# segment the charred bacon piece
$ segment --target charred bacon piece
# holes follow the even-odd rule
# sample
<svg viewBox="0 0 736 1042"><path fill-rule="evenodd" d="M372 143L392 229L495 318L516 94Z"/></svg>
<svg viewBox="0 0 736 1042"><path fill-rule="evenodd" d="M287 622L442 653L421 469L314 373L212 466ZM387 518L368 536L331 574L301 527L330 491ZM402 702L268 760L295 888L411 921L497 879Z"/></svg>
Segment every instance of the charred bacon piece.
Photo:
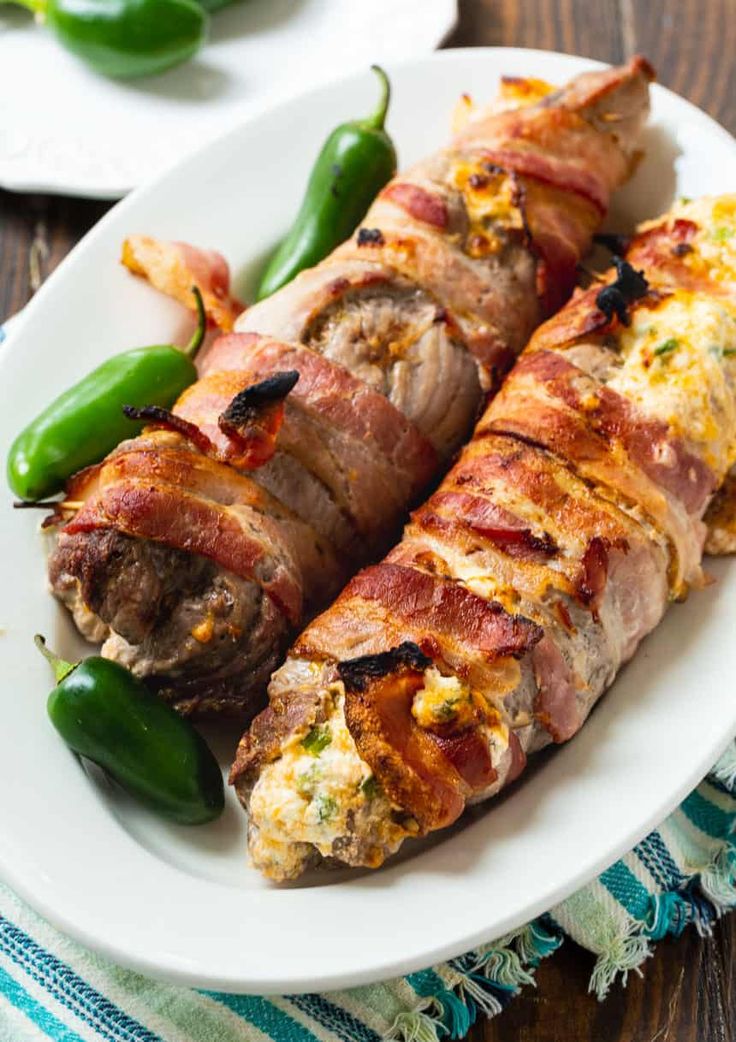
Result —
<svg viewBox="0 0 736 1042"><path fill-rule="evenodd" d="M352 691L363 691L369 682L382 677L403 667L416 670L424 670L430 666L432 660L426 656L416 644L410 641L406 641L396 647L376 655L367 655L338 663L338 674L346 689Z"/></svg>
<svg viewBox="0 0 736 1042"><path fill-rule="evenodd" d="M295 370L277 373L270 377L239 392L218 419L218 427L242 449L232 463L240 469L254 469L266 463L274 454L277 437L283 422L285 397L294 389L300 374Z"/></svg>
<svg viewBox="0 0 736 1042"><path fill-rule="evenodd" d="M596 304L599 310L605 315L607 322L612 322L614 314L623 325L629 325L628 308L633 301L640 299L647 294L649 286L641 271L637 272L633 267L620 257L614 256L613 261L616 271L616 279L611 284L604 287L599 291L596 297Z"/></svg>

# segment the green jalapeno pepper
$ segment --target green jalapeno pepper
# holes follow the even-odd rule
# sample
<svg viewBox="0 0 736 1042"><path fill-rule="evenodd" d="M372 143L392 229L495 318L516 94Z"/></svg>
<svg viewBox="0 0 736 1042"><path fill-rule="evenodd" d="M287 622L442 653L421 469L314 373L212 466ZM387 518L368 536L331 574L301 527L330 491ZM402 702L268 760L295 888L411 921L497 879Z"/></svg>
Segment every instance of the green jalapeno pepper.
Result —
<svg viewBox="0 0 736 1042"><path fill-rule="evenodd" d="M127 791L163 816L181 824L202 824L217 818L224 808L224 786L220 767L204 740L191 724L153 694L144 683L119 664L98 656L89 657L76 664L65 662L48 650L43 637L36 635L35 643L54 668L57 685L49 695L47 709L51 722L69 747L77 754L98 764Z"/></svg>
<svg viewBox="0 0 736 1042"><path fill-rule="evenodd" d="M314 165L302 204L291 231L269 263L257 292L257 299L264 299L289 282L301 271L316 264L352 234L378 192L395 175L397 158L394 146L384 127L390 96L390 84L384 71L379 66L371 66L381 80L381 97L375 112L367 119L348 122L337 127L327 139Z"/></svg>
<svg viewBox="0 0 736 1042"><path fill-rule="evenodd" d="M32 10L39 20L44 21L62 45L99 73L116 78L133 78L157 74L192 57L204 42L208 25L208 15L204 5L192 0L12 0Z"/></svg>
<svg viewBox="0 0 736 1042"><path fill-rule="evenodd" d="M200 292L193 288L198 310L198 326L189 344L183 349L170 345L158 345L136 349L113 356L56 399L20 433L11 446L7 462L7 480L13 492L25 501L35 501L59 492L68 478L78 471L100 460L123 440L139 432L144 424L131 422L122 412L124 404L139 407L154 405L170 408L183 390L197 379L194 357L204 338L206 318Z"/></svg>

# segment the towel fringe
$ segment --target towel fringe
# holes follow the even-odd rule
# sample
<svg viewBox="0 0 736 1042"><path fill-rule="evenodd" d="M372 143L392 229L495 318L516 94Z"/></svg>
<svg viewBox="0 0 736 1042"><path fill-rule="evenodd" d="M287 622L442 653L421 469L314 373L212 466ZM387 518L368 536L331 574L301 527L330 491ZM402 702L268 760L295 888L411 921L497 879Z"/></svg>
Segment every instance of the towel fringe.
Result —
<svg viewBox="0 0 736 1042"><path fill-rule="evenodd" d="M725 841L716 852L709 866L696 877L695 883L712 904L715 912L713 918L717 918L736 906L736 846L733 842Z"/></svg>
<svg viewBox="0 0 736 1042"><path fill-rule="evenodd" d="M480 1014L495 1016L524 985L534 986L534 971L541 960L556 951L564 941L564 931L548 916L544 916L493 943L450 961L444 969L456 976L451 984L417 1000L415 1008L396 1017L386 1038L400 1042L442 1042L464 1036ZM708 865L692 877L684 889L651 895L646 915L641 919L629 918L627 926L614 937L599 954L589 982L589 990L602 1000L618 978L625 985L630 971L641 973L640 966L652 953L651 943L669 934L679 936L688 924L693 924L701 935L709 933L714 920L736 906L736 838L719 843ZM709 776L736 796L736 743L732 743Z"/></svg>
<svg viewBox="0 0 736 1042"><path fill-rule="evenodd" d="M509 1000L525 985L535 985L533 971L542 959L556 951L563 939L561 933L537 920L493 943L450 961L449 970L456 978L451 985L419 999L413 1010L398 1014L385 1038L399 1042L440 1042L444 1039L457 1039L465 1036L480 1014L490 1018L501 1012Z"/></svg>
<svg viewBox="0 0 736 1042"><path fill-rule="evenodd" d="M516 948L522 961L532 966L538 965L541 960L554 953L563 943L564 937L560 929L556 926L546 917L542 917L521 928L512 935L515 939Z"/></svg>
<svg viewBox="0 0 736 1042"><path fill-rule="evenodd" d="M717 843L709 863L691 878L686 887L679 891L662 892L651 896L647 915L644 920L632 919L627 930L614 939L608 949L599 956L590 979L589 988L600 999L604 998L615 980L620 976L624 986L630 970L639 971L640 964L651 954L650 941L658 941L668 934L679 936L687 924L693 924L701 937L711 934L713 922L728 911L736 908L736 841L727 840ZM713 773L722 784L732 787L736 786L736 745L732 745L721 759Z"/></svg>
<svg viewBox="0 0 736 1042"><path fill-rule="evenodd" d="M384 1036L386 1040L399 1040L399 1042L440 1042L439 1030L443 1030L441 1024L438 1020L421 1009L399 1013L396 1017L393 1024L388 1033Z"/></svg>
<svg viewBox="0 0 736 1042"><path fill-rule="evenodd" d="M733 793L736 794L736 742L729 745L710 773L723 785Z"/></svg>
<svg viewBox="0 0 736 1042"><path fill-rule="evenodd" d="M649 940L641 931L641 924L632 921L630 931L613 939L609 946L598 957L589 982L589 992L593 992L599 1000L604 999L616 979L620 978L625 987L630 972L634 971L641 974L640 965L653 954Z"/></svg>

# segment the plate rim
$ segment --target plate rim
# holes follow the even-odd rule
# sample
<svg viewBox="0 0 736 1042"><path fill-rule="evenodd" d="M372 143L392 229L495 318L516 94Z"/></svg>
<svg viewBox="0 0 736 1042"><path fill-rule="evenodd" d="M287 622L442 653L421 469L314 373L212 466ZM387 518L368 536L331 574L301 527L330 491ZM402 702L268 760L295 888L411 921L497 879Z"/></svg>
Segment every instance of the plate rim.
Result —
<svg viewBox="0 0 736 1042"><path fill-rule="evenodd" d="M297 976L268 980L245 981L227 976L206 976L173 957L166 967L139 955L132 956L98 935L91 934L43 898L22 876L22 865L19 873L9 869L6 851L0 848L0 874L24 900L64 933L92 950L100 952L118 964L174 983L246 993L274 994L343 988L403 974L455 956L490 939L487 930L480 927L474 933L438 944L433 949L409 959L393 956L379 966L371 965L359 972L354 970L320 977L304 972ZM700 780L731 739L731 735L713 741L700 757L664 807L654 812L627 837L565 884L556 891L532 902L524 913L524 921L543 912L592 878L628 850L662 820ZM161 185L213 145L238 135L250 124L293 104L294 98L289 98L252 115L180 161L157 178L135 190L110 210L71 251L23 311L31 314L44 303L49 286L55 288L57 277L80 250L105 235L108 221L118 217L149 192L159 191ZM489 52L501 58L504 54L521 54L531 60L538 55L553 56L567 62L584 62L589 69L606 65L581 56L524 48L493 47L489 48L452 48L399 63L391 63L390 68L447 61L458 55L472 55L476 61ZM736 141L723 127L696 106L665 88L659 87L709 122L726 139L736 158ZM307 98L331 90L342 81L353 80L358 74L350 74L330 83L316 86L302 96ZM521 923L509 921L497 933L503 933ZM0 371L7 352L0 348Z"/></svg>

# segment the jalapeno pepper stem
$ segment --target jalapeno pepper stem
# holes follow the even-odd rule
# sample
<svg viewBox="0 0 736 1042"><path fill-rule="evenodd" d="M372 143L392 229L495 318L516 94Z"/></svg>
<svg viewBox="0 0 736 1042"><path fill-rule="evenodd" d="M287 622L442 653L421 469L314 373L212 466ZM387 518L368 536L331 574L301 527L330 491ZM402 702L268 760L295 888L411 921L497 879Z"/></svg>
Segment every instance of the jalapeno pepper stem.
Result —
<svg viewBox="0 0 736 1042"><path fill-rule="evenodd" d="M61 683L76 667L77 664L68 662L62 659L54 653L47 647L45 639L41 634L34 635L34 643L50 664L54 672L57 684Z"/></svg>
<svg viewBox="0 0 736 1042"><path fill-rule="evenodd" d="M389 104L391 91L389 79L382 67L374 64L370 68L378 75L381 85L381 94L378 105L373 114L363 121L363 125L368 128L379 130L383 130Z"/></svg>
<svg viewBox="0 0 736 1042"><path fill-rule="evenodd" d="M197 327L188 344L182 350L187 357L194 360L203 341L205 335L207 318L201 292L197 286L192 286L192 292L195 298L197 314Z"/></svg>

